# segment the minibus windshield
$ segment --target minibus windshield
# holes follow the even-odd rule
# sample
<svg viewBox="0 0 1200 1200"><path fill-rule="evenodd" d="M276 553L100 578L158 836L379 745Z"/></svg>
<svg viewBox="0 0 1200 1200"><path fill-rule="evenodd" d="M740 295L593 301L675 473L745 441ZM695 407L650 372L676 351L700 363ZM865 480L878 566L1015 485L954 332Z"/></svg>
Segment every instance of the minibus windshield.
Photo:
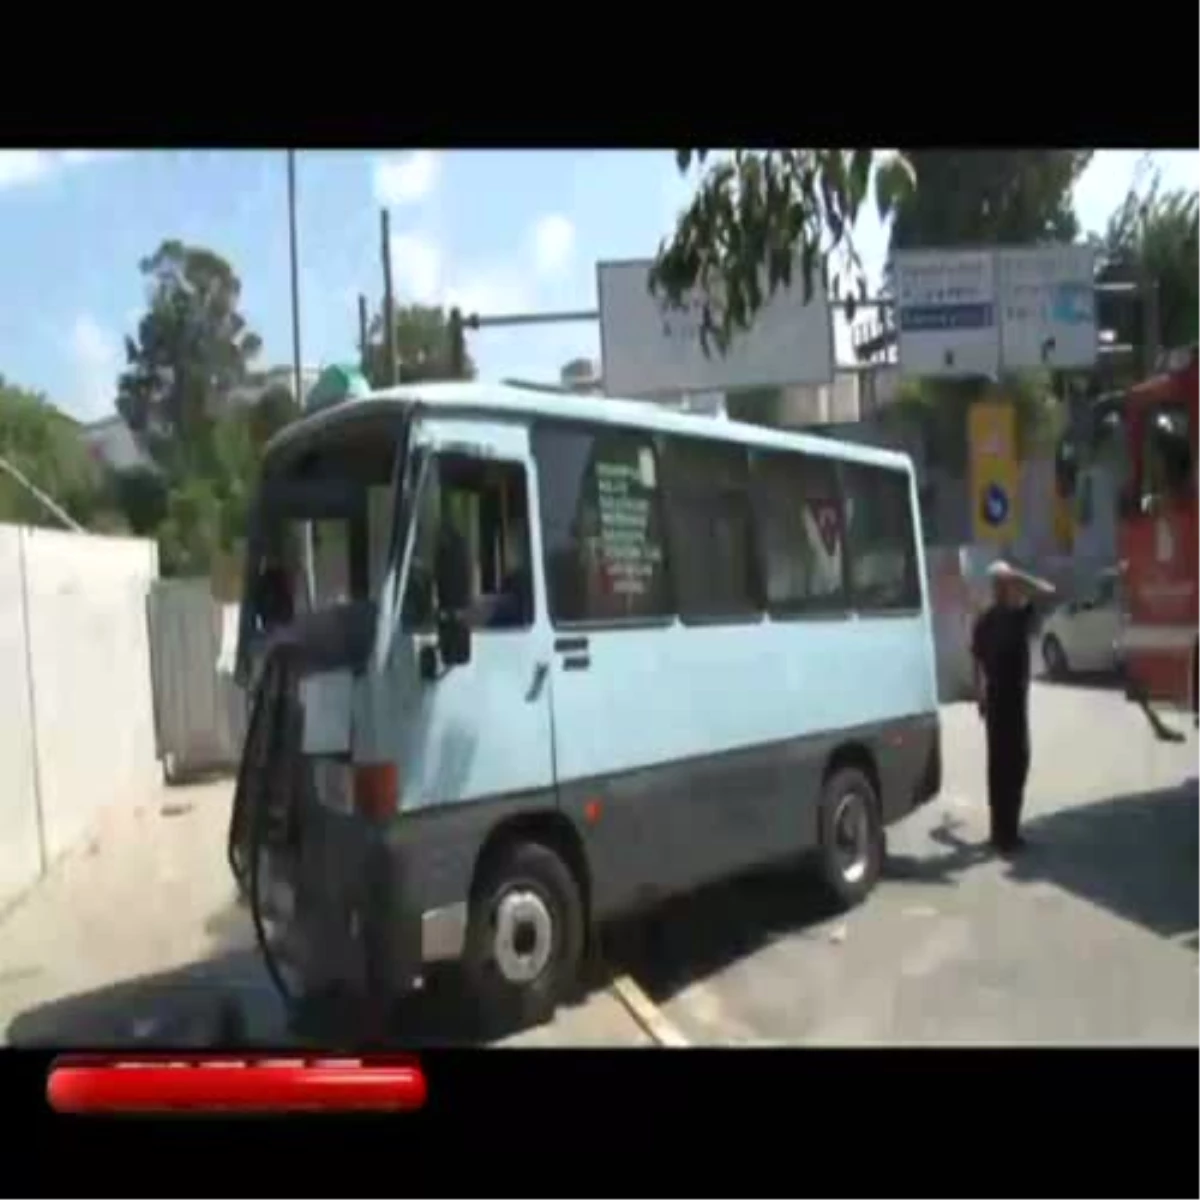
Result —
<svg viewBox="0 0 1200 1200"><path fill-rule="evenodd" d="M249 650L285 628L302 637L305 628L315 628L307 618L338 611L356 631L339 656L355 660L368 653L380 596L399 544L408 422L393 415L390 420L344 420L299 436L268 457L250 519L239 641L239 677L246 677Z"/></svg>

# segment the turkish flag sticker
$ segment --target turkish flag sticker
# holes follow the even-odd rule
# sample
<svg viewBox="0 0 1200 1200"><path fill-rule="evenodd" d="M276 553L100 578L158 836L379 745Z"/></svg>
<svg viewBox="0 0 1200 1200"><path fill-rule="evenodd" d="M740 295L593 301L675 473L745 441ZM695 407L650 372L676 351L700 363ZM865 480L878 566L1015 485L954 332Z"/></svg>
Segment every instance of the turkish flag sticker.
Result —
<svg viewBox="0 0 1200 1200"><path fill-rule="evenodd" d="M836 501L825 499L809 499L807 503L823 547L826 553L831 556L836 552L840 539L840 518Z"/></svg>

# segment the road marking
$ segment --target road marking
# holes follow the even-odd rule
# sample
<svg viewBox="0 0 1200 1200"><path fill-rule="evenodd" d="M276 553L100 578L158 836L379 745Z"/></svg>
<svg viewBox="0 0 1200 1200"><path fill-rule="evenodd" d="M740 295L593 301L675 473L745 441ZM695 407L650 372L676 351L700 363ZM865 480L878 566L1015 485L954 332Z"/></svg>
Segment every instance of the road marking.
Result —
<svg viewBox="0 0 1200 1200"><path fill-rule="evenodd" d="M674 1003L687 1011L690 1019L712 1030L718 1044L744 1046L760 1044L760 1039L728 1011L716 989L710 987L702 980L691 984L675 995Z"/></svg>
<svg viewBox="0 0 1200 1200"><path fill-rule="evenodd" d="M630 976L623 975L611 981L609 991L623 1006L643 1031L660 1047L685 1048L691 1044L667 1018Z"/></svg>

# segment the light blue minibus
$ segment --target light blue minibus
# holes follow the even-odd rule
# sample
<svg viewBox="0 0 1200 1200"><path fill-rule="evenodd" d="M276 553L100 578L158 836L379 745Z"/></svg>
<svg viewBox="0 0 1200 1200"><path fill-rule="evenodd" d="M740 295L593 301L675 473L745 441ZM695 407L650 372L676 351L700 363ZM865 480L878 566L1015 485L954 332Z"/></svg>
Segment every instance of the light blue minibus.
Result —
<svg viewBox="0 0 1200 1200"><path fill-rule="evenodd" d="M915 486L910 460L892 452L611 398L570 396L472 382L416 385L376 393L298 420L268 446L250 531L238 672L258 695L230 840L235 871L251 881L271 949L308 993L346 987L382 1000L410 990L437 964L457 963L481 1014L496 1025L545 1019L574 984L597 923L761 864L810 856L829 891L844 906L862 901L879 877L886 828L938 793L941 764L934 654Z"/></svg>

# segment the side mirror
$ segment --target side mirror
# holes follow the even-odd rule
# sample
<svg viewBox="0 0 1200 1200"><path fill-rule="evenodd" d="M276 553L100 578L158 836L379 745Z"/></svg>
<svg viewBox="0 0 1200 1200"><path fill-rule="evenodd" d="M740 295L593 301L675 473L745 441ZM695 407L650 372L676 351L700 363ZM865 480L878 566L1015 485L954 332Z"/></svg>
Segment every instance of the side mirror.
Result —
<svg viewBox="0 0 1200 1200"><path fill-rule="evenodd" d="M438 601L437 631L438 653L445 667L461 666L469 662L471 655L471 629L463 615L471 602L471 571L470 552L466 542L450 525L442 525L435 551L435 579Z"/></svg>
<svg viewBox="0 0 1200 1200"><path fill-rule="evenodd" d="M464 539L450 525L443 525L438 536L435 552L434 574L439 610L443 612L457 612L466 609L471 604L471 574L470 551Z"/></svg>
<svg viewBox="0 0 1200 1200"><path fill-rule="evenodd" d="M438 617L437 626L438 651L443 664L448 667L459 666L469 663L471 656L471 628L459 612L441 612Z"/></svg>

